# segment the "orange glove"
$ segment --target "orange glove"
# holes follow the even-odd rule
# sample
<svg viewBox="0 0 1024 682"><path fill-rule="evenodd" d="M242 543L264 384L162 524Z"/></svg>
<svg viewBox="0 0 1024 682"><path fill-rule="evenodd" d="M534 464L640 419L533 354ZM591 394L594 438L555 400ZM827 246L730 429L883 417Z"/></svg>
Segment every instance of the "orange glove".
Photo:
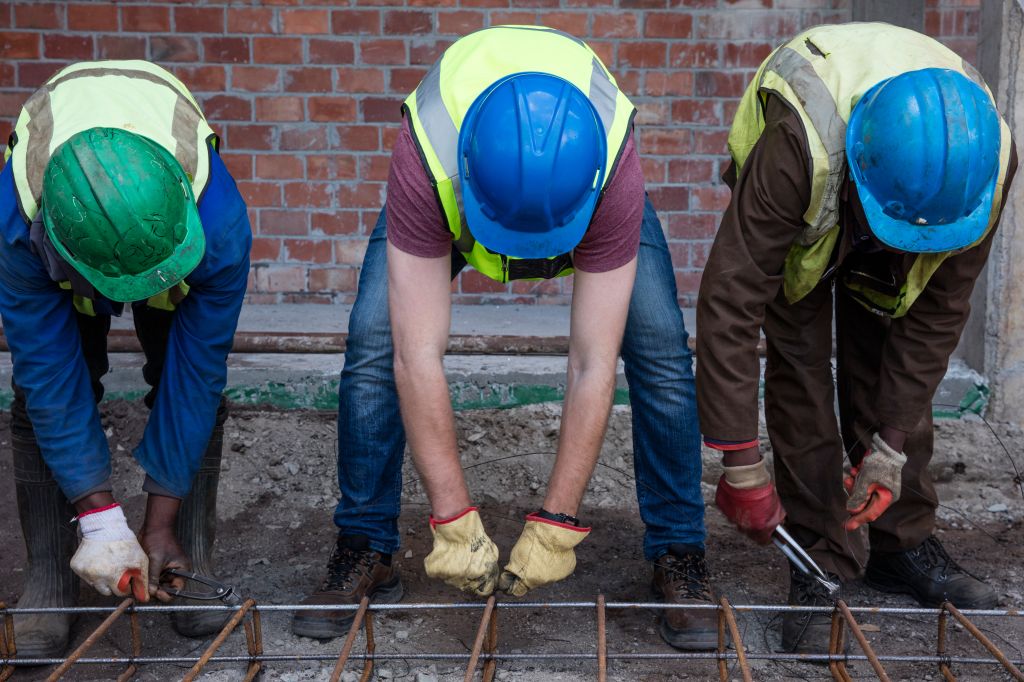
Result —
<svg viewBox="0 0 1024 682"><path fill-rule="evenodd" d="M849 475L845 477L843 484L850 496L845 507L852 516L844 525L849 532L865 524L877 520L891 504L900 498L902 469L907 459L904 454L892 449L877 433L872 436L873 449L867 451L859 465L852 467Z"/></svg>
<svg viewBox="0 0 1024 682"><path fill-rule="evenodd" d="M729 520L743 533L759 544L769 544L774 529L785 519L785 513L763 459L752 465L726 466L717 487L715 500L716 504Z"/></svg>

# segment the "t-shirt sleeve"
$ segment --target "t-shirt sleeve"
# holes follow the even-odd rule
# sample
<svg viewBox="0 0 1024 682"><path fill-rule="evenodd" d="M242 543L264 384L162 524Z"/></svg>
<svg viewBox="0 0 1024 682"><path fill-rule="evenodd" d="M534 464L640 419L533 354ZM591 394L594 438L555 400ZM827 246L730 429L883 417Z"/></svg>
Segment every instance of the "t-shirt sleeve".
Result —
<svg viewBox="0 0 1024 682"><path fill-rule="evenodd" d="M422 164L418 150L412 136L407 119L403 119L403 123L392 154L386 193L386 206L387 238L397 249L415 256L427 258L439 258L448 255L452 248L452 236L446 226L431 182Z"/></svg>
<svg viewBox="0 0 1024 682"><path fill-rule="evenodd" d="M643 173L633 134L630 133L615 172L594 215L588 230L573 252L574 268L590 273L608 272L626 264L634 258L638 252L645 197Z"/></svg>

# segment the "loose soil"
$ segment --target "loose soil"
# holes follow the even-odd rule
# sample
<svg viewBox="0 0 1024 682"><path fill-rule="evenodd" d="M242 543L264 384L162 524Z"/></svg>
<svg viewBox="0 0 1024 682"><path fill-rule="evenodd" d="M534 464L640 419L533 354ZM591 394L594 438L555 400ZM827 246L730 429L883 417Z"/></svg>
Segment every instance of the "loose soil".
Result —
<svg viewBox="0 0 1024 682"><path fill-rule="evenodd" d="M219 505L218 576L261 603L296 603L319 583L336 533L330 518L336 499L334 414L317 412L235 409L228 421ZM943 506L939 512L938 535L962 564L997 588L1004 608L1024 608L1022 577L1024 503L1011 466L987 426L976 420L938 422L933 468ZM505 557L521 529L522 515L539 507L557 439L559 406L544 404L506 410L464 412L456 415L467 478L489 530ZM632 479L632 448L628 408L616 408L582 514L595 530L579 548L576 575L527 597L544 601L593 600L601 592L610 601L649 601L650 568L641 555L642 532ZM704 490L707 505L708 555L716 587L734 603L777 603L784 602L788 581L785 561L774 548L756 547L732 531L710 501L720 469L712 453L705 453ZM595 614L588 610L512 609L499 612L499 649L517 653L596 652ZM419 611L375 616L378 653L469 652L480 611ZM421 562L431 546L425 498L408 461L402 514L403 548L397 555L408 602L464 602L466 597L424 576ZM145 410L139 404L112 402L103 404L103 423L111 444L116 492L135 524L143 513L142 473L130 454L145 425ZM7 418L0 419L0 601L15 602L22 589L24 550L14 501ZM935 623L932 617L863 617L869 640L883 654L932 654L935 650ZM608 652L656 654L672 652L657 635L655 612L635 610L608 613ZM609 661L610 680L717 680L714 661ZM542 660L498 663L498 680L596 680L596 661ZM286 614L268 612L262 619L266 652L338 654L341 639L323 643L291 635ZM143 655L197 655L209 642L177 637L165 616L143 616ZM376 678L412 682L463 679L459 664L422 662L411 658L379 663ZM778 619L742 614L738 618L748 652L766 653L779 648ZM977 619L991 638L1012 658L1024 658L1024 619ZM816 680L830 677L821 666L753 661L755 680ZM286 681L327 680L333 664L270 663L262 679ZM847 588L848 603L912 607L910 598L884 595L856 583ZM941 679L937 669L924 663L886 666L893 680ZM129 642L123 625L117 625L88 655L121 656ZM950 653L985 657L985 651L958 627L950 627ZM1024 433L1015 426L995 425L995 431L1022 465ZM135 679L149 681L181 678L188 666L144 666ZM958 665L959 680L1003 680L998 667ZM225 682L242 679L243 664L210 666L200 679ZM114 667L78 666L66 679L113 679L120 671ZM80 642L102 619L83 615L74 627L75 641ZM221 650L222 654L244 654L242 634L234 633ZM81 600L84 605L114 604L85 586ZM871 667L860 661L849 666L854 678L872 679ZM14 680L44 679L46 669L20 670ZM356 672L345 672L344 680L357 680Z"/></svg>

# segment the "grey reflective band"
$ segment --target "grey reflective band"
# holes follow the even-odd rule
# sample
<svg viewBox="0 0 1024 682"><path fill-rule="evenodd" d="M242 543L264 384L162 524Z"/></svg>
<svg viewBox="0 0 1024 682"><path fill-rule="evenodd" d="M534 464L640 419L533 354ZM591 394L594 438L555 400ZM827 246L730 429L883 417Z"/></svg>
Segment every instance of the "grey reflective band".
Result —
<svg viewBox="0 0 1024 682"><path fill-rule="evenodd" d="M614 121L617 102L618 89L613 83L598 59L594 56L592 73L588 97L596 109L604 127L605 135L609 135Z"/></svg>
<svg viewBox="0 0 1024 682"><path fill-rule="evenodd" d="M422 124L427 140L440 161L445 175L450 178L458 178L458 167L457 152L459 132L445 107L442 97L440 83L441 64L444 58L443 54L435 63L416 89L415 96L417 116Z"/></svg>
<svg viewBox="0 0 1024 682"><path fill-rule="evenodd" d="M838 201L842 179L845 175L846 154L845 143L847 125L839 113L834 96L808 60L793 49L785 46L776 51L762 73L759 89L763 86L765 75L769 70L775 72L792 88L819 137L829 157L829 171L815 223L800 237L805 246L814 241L838 223Z"/></svg>
<svg viewBox="0 0 1024 682"><path fill-rule="evenodd" d="M28 145L26 149L25 168L28 185L33 198L41 197L44 172L50 157L50 149L54 127L49 90L42 88L32 95L24 107L29 116L27 127L28 135Z"/></svg>

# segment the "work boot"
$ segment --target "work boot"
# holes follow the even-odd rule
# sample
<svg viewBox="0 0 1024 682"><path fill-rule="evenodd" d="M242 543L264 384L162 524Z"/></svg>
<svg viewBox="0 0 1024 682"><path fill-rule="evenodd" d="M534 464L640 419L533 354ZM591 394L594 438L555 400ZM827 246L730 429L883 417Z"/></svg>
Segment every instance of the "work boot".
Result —
<svg viewBox="0 0 1024 682"><path fill-rule="evenodd" d="M897 553L872 552L866 568L865 583L874 589L889 593L903 593L911 595L924 607L939 607L943 601L949 601L959 608L970 609L990 609L997 606L998 598L994 589L963 569L949 556L941 543L935 536L930 536L920 545L912 549Z"/></svg>
<svg viewBox="0 0 1024 682"><path fill-rule="evenodd" d="M683 604L706 605L712 604L714 599L704 552L698 549L676 544L670 546L669 551L657 559L654 565L652 589L659 599L669 604ZM704 650L715 649L718 643L717 612L712 610L666 609L659 614L659 631L663 639L672 647L683 650Z"/></svg>
<svg viewBox="0 0 1024 682"><path fill-rule="evenodd" d="M403 588L398 571L392 564L392 557L370 549L368 537L358 535L344 535L339 533L336 545L328 564L327 576L320 588L303 601L302 605L358 605L365 595L373 602L386 604L397 603L403 597ZM355 610L329 611L313 610L296 612L292 625L293 634L319 639L329 639L345 635L353 622Z"/></svg>
<svg viewBox="0 0 1024 682"><path fill-rule="evenodd" d="M27 553L27 565L24 576L24 591L17 603L17 607L73 607L77 605L79 580L70 567L70 561L77 547L77 535L70 523L76 512L63 493L43 460L27 417L20 420L12 415L12 449L17 505ZM73 614L24 614L14 617L15 642L18 658L50 658L63 656L68 646L70 628L74 620Z"/></svg>
<svg viewBox="0 0 1024 682"><path fill-rule="evenodd" d="M784 652L806 654L826 654L829 650L831 627L831 614L827 612L784 612L782 620L782 648ZM840 595L830 595L828 589L812 577L805 574L790 564L790 588L787 603L792 606L823 606L832 607ZM828 572L828 579L837 584L841 584L837 575ZM846 651L847 643L844 629L844 639L842 651Z"/></svg>
<svg viewBox="0 0 1024 682"><path fill-rule="evenodd" d="M212 556L217 524L216 502L222 454L224 422L227 416L226 404L222 402L218 410L214 427L203 458L189 494L182 501L176 521L176 535L183 550L190 559L193 573L213 578L214 572ZM192 638L204 637L219 631L233 613L223 611L193 611L189 612L172 612L171 617L172 626L179 635ZM218 602L177 598L174 604L187 605L210 605ZM185 590L195 588L193 584L186 580Z"/></svg>

